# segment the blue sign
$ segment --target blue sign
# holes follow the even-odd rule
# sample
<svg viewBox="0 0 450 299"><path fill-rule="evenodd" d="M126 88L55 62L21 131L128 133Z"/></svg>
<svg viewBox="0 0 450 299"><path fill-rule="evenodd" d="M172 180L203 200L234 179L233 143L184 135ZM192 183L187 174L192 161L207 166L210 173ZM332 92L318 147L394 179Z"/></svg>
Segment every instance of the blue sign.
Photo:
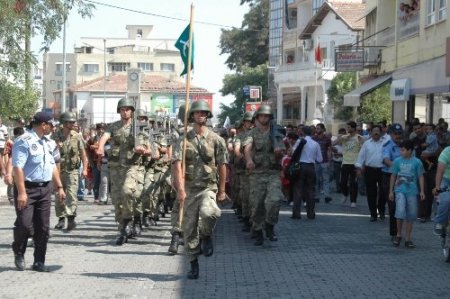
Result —
<svg viewBox="0 0 450 299"><path fill-rule="evenodd" d="M250 97L250 86L244 86L242 89L244 98Z"/></svg>

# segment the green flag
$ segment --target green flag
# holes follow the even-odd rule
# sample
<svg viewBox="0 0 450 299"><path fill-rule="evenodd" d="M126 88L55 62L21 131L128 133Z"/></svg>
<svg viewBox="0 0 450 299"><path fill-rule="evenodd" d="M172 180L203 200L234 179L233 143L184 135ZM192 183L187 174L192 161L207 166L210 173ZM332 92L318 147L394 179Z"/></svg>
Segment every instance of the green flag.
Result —
<svg viewBox="0 0 450 299"><path fill-rule="evenodd" d="M189 39L190 25L188 25L184 30L176 42L175 45L176 48L179 49L182 60L184 64L184 69L180 76L187 74L188 64L188 57L190 51L191 54L191 70L193 69L194 63L194 40L192 40L192 49L189 51Z"/></svg>

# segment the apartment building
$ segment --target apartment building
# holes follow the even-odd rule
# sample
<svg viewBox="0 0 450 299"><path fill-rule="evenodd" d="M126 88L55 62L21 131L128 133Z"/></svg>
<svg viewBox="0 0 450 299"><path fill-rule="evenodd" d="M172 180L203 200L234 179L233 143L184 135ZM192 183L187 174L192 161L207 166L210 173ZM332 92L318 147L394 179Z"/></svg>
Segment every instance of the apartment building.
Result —
<svg viewBox="0 0 450 299"><path fill-rule="evenodd" d="M351 50L358 40L363 38L365 5L362 1L352 1L288 0L278 1L272 0L270 15L270 37L269 69L274 75L274 81L277 93L276 99L277 122L284 124L290 124L311 123L315 121L320 121L329 124L333 122L333 108L328 105L326 92L337 73L335 69L335 55L340 51Z"/></svg>
<svg viewBox="0 0 450 299"><path fill-rule="evenodd" d="M393 102L393 121L403 123L408 119L418 117L425 122L437 122L438 118L442 117L449 121L450 117L450 24L448 20L448 0L398 0L394 1L384 0L368 0L366 12L367 16L366 35L372 36L367 40L367 44L378 46L379 64L369 67L369 76L387 76L392 80L390 97Z"/></svg>
<svg viewBox="0 0 450 299"><path fill-rule="evenodd" d="M73 53L66 53L66 65L63 67L63 53L45 53L43 57L43 97L44 107L52 108L57 116L59 114L61 97L56 98L65 83L67 88L89 81L118 74L125 74L128 68L138 68L145 74L150 74L175 80L182 71L183 66L178 51L174 46L175 40L171 39L151 38L153 26L149 25L127 25L126 29L128 33L127 37L83 37L74 45ZM66 93L66 109L77 112L81 109L77 105L77 100ZM66 83L62 82L64 69L66 73Z"/></svg>

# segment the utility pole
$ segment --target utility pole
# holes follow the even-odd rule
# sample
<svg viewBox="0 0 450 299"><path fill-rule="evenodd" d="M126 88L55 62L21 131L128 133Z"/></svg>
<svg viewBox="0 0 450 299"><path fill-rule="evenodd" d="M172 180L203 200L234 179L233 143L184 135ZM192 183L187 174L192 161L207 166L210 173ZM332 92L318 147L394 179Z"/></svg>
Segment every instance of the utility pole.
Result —
<svg viewBox="0 0 450 299"><path fill-rule="evenodd" d="M62 90L61 105L61 109L60 114L64 113L66 110L66 30L67 10L67 4L65 0L64 3L64 11L63 36L63 56L62 77Z"/></svg>

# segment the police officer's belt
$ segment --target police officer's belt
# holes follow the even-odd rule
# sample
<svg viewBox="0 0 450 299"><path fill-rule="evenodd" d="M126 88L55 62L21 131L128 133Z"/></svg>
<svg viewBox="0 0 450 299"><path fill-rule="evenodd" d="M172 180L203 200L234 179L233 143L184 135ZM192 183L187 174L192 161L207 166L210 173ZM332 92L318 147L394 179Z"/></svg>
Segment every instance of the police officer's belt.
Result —
<svg viewBox="0 0 450 299"><path fill-rule="evenodd" d="M35 182L25 181L24 184L25 182L25 187L27 188L42 187L46 187L50 182L51 181L43 182Z"/></svg>

